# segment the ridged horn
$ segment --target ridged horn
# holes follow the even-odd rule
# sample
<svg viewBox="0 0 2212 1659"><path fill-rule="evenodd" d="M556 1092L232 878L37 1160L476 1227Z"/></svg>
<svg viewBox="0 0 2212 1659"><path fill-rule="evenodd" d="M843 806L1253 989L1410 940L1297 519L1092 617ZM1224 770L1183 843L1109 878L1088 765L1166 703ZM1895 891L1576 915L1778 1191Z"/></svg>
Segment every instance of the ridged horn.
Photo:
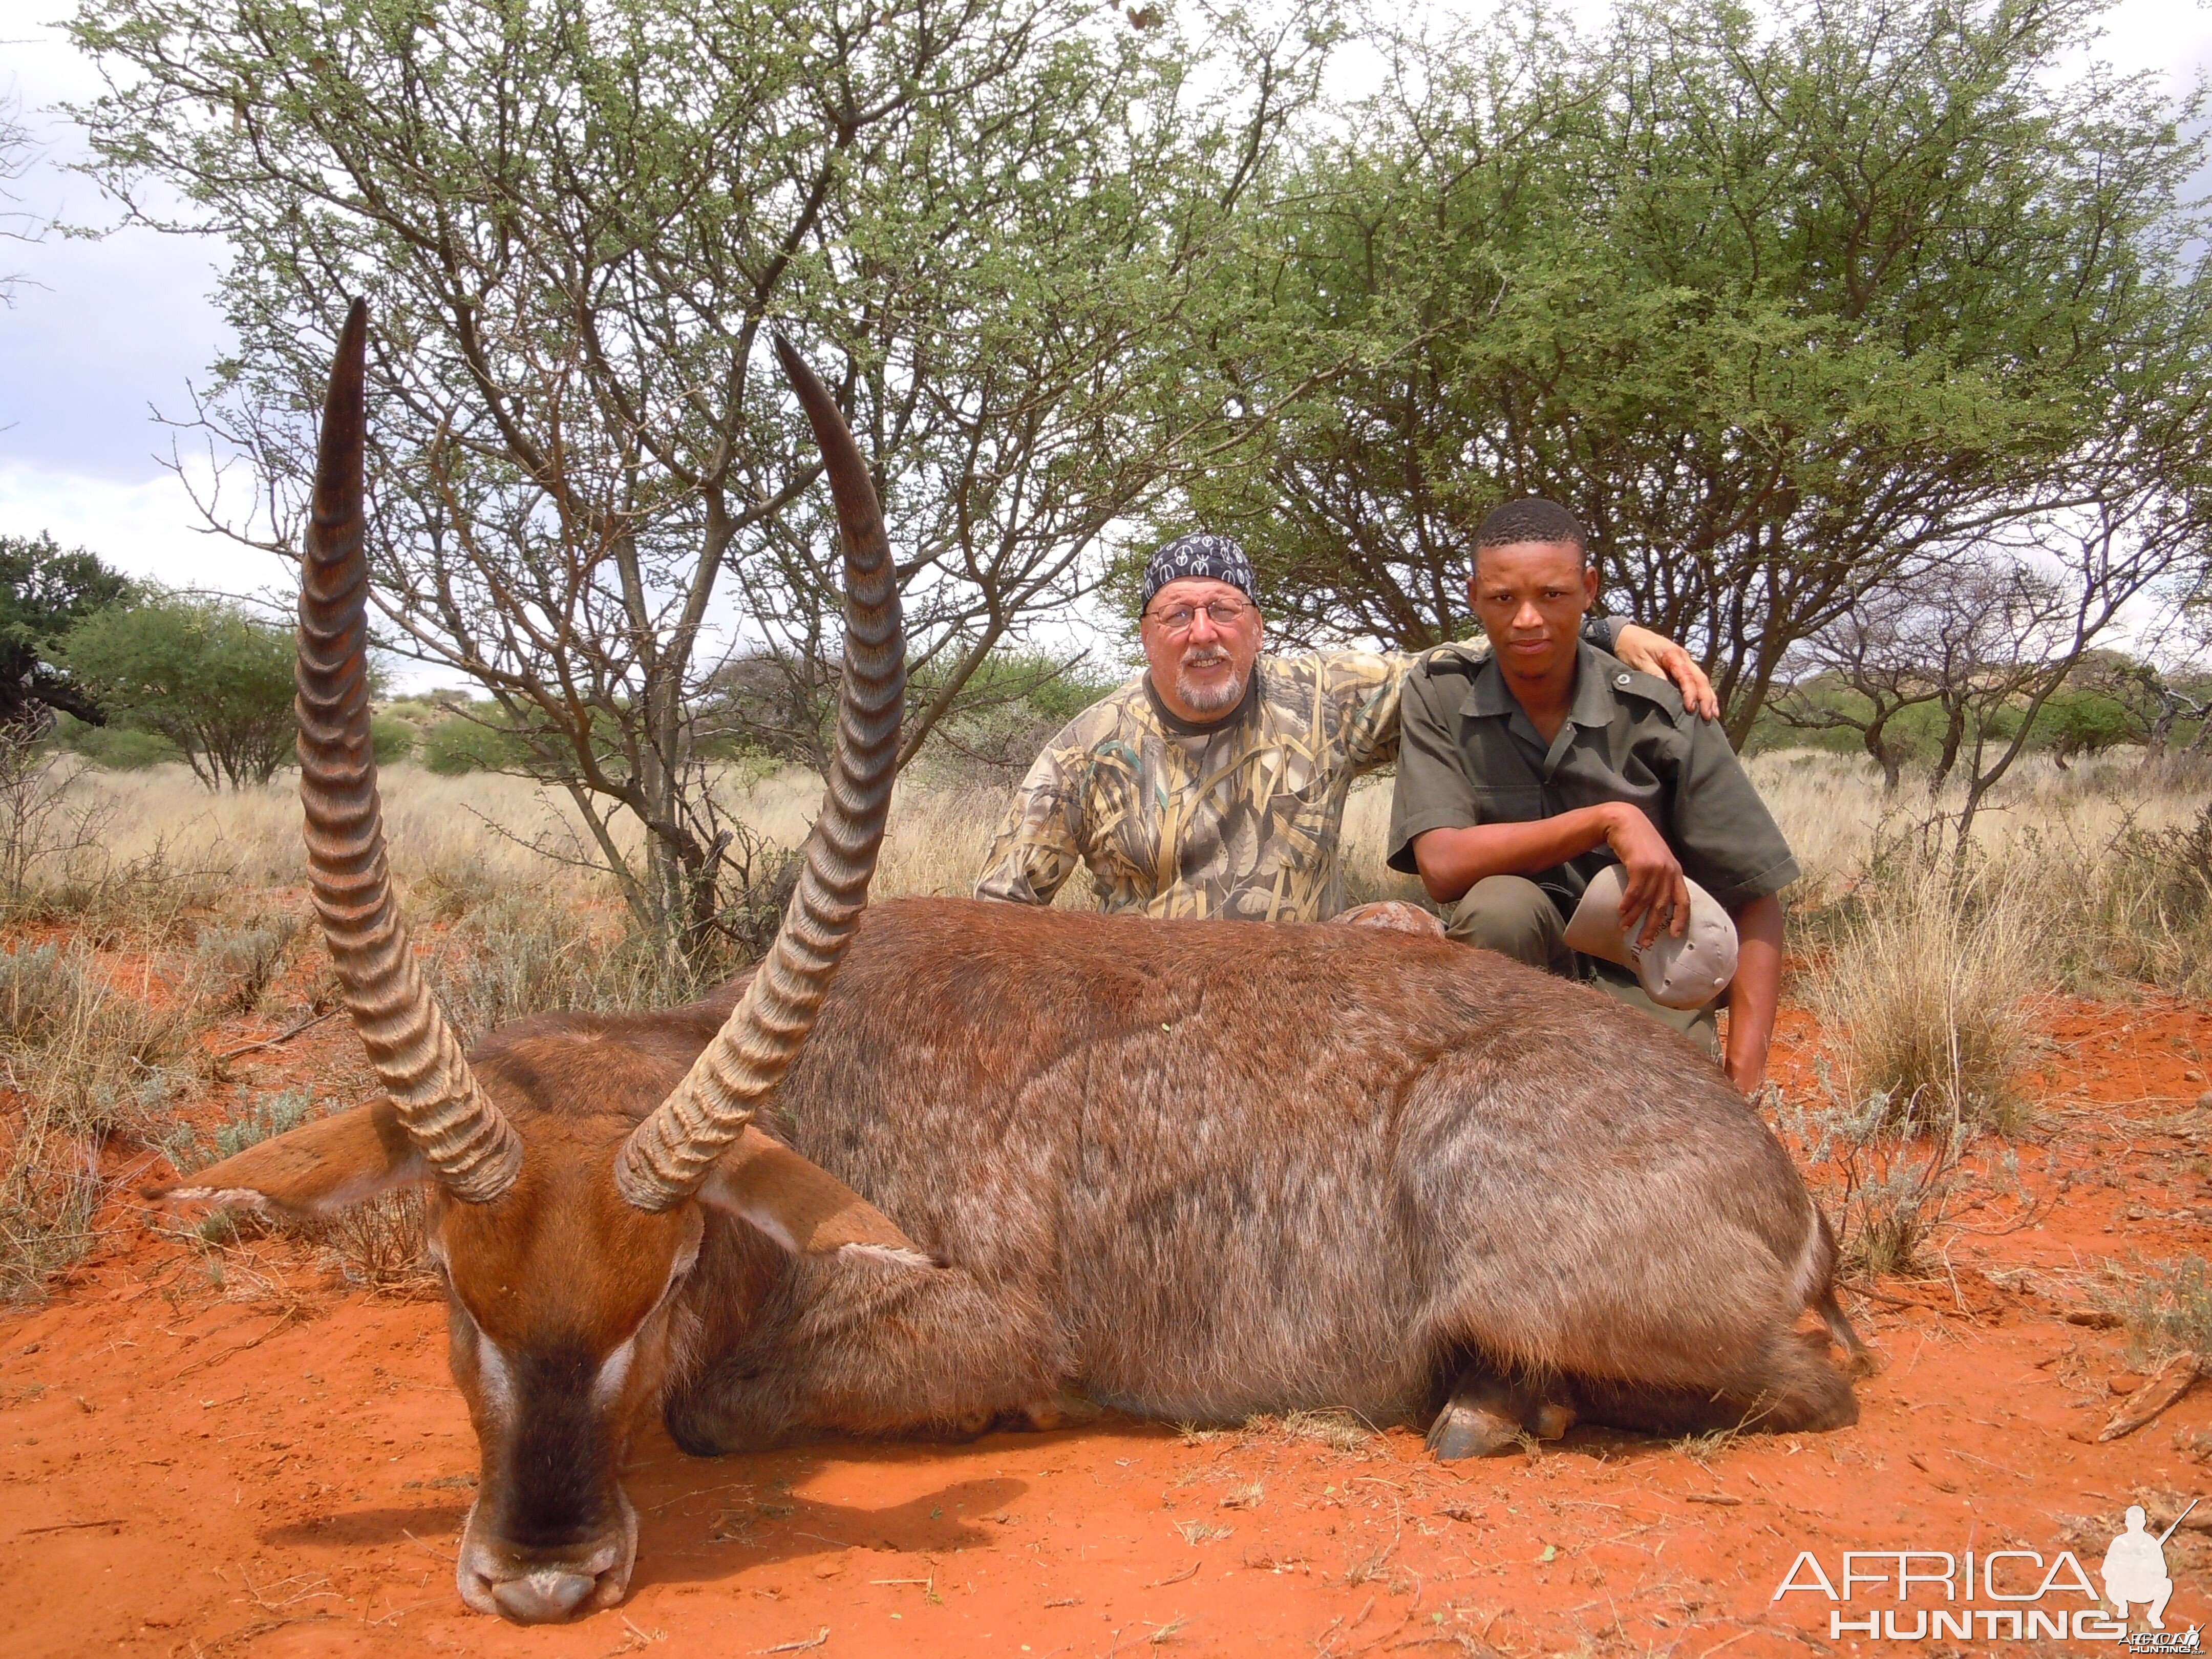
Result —
<svg viewBox="0 0 2212 1659"><path fill-rule="evenodd" d="M617 1188L629 1203L652 1212L670 1209L696 1191L720 1153L738 1137L761 1100L781 1079L806 1037L861 915L884 827L896 768L904 684L904 655L900 603L879 506L857 447L830 395L788 342L778 337L774 343L781 365L813 428L835 501L845 556L847 619L836 749L819 814L805 844L801 877L771 949L735 1010L672 1093L632 1133L617 1164Z"/></svg>
<svg viewBox="0 0 2212 1659"><path fill-rule="evenodd" d="M475 1079L459 1043L422 979L393 897L385 848L370 722L366 617L368 570L364 549L364 365L367 307L356 301L340 337L325 402L302 569L295 699L306 844L314 902L349 1012L379 1081L390 1096L409 1136L444 1187L459 1200L479 1203L495 1200L512 1184L522 1164L520 1137Z"/></svg>

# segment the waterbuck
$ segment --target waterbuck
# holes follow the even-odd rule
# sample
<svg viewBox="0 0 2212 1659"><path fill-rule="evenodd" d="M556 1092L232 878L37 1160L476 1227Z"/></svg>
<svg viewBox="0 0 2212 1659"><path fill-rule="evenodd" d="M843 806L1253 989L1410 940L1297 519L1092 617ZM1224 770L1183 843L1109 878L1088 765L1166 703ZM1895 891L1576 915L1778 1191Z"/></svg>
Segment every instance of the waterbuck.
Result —
<svg viewBox="0 0 2212 1659"><path fill-rule="evenodd" d="M1854 1421L1856 1404L1820 1333L1795 1329L1810 1307L1856 1359L1862 1351L1832 1297L1833 1238L1782 1146L1709 1061L1644 1017L1595 994L1448 941L1358 927L1153 922L936 899L861 908L888 808L902 693L902 644L888 546L862 460L830 398L787 344L777 349L823 451L847 556L848 620L837 753L795 898L759 970L696 1006L623 1018L537 1017L495 1032L465 1057L419 976L387 878L368 714L362 507L363 313L343 333L325 416L300 614L300 748L313 895L352 1016L388 1098L296 1129L206 1170L167 1195L316 1214L406 1182L428 1187L428 1252L446 1278L453 1371L474 1420L482 1465L457 1575L470 1607L544 1621L617 1602L629 1582L637 1527L618 1479L634 1416L656 1406L684 1449L713 1455L823 1431L940 1435L1062 1420L1088 1401L1147 1416L1213 1421L1300 1407L1346 1407L1377 1423L1432 1419L1431 1449L1454 1457L1583 1419L1664 1433L1737 1425L1814 1431Z"/></svg>

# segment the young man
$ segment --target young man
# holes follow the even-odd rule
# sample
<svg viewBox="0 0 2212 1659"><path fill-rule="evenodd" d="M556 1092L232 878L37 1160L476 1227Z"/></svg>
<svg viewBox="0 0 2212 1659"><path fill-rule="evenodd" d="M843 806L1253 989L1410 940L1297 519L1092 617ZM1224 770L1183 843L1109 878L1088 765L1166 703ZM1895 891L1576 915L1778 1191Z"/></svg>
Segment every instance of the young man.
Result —
<svg viewBox="0 0 2212 1659"><path fill-rule="evenodd" d="M1646 945L1663 929L1679 937L1690 911L1686 872L1728 909L1740 935L1738 969L1725 995L1730 1015L1725 1069L1747 1093L1761 1081L1773 1025L1784 938L1779 893L1799 872L1787 846L1719 727L1686 711L1676 690L1577 637L1598 586L1582 524L1563 507L1534 499L1502 507L1481 524L1468 599L1493 648L1486 657L1447 647L1409 674L1402 701L1401 757L1389 838L1391 866L1419 875L1432 898L1459 902L1449 934L1566 976L1581 976L1719 1052L1714 1006L1677 1012L1655 1004L1625 969L1578 959L1565 945L1565 926L1591 877L1610 862L1625 866L1620 922Z"/></svg>
<svg viewBox="0 0 2212 1659"><path fill-rule="evenodd" d="M1233 538L1200 532L1166 543L1147 563L1140 633L1147 672L1077 716L1044 749L1015 796L975 889L977 897L1044 905L1082 864L1103 909L1164 917L1327 921L1345 908L1338 850L1345 800L1354 779L1398 758L1400 693L1414 656L1343 650L1267 657L1250 563ZM1633 663L1674 675L1704 709L1717 712L1706 678L1678 645L1632 624L1592 623L1593 632Z"/></svg>

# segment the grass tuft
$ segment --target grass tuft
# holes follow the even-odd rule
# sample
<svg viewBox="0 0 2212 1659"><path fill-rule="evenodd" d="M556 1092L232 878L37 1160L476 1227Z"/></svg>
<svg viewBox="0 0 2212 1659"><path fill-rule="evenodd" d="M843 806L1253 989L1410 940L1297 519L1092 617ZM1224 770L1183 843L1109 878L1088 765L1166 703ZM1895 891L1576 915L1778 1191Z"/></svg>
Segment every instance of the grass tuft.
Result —
<svg viewBox="0 0 2212 1659"><path fill-rule="evenodd" d="M2093 1304L2120 1317L2127 1329L2131 1362L2154 1364L2185 1349L2203 1356L2212 1352L2212 1268L2203 1257L2193 1255L2153 1267L2123 1292L2093 1292Z"/></svg>
<svg viewBox="0 0 2212 1659"><path fill-rule="evenodd" d="M10 1299L36 1293L47 1279L77 1259L93 1239L91 1223L105 1190L100 1174L100 1151L112 1139L148 1143L170 1126L177 1081L171 1069L198 1028L192 1010L181 1001L162 1009L112 986L90 948L76 941L0 952L0 1077L15 1094L21 1116L0 1169L0 1296Z"/></svg>
<svg viewBox="0 0 2212 1659"><path fill-rule="evenodd" d="M1899 1126L1958 1122L2005 1130L2023 1127L2028 1107L2013 1086L2028 1038L2022 1002L2039 983L2039 941L2023 883L1990 875L1980 879L1954 876L1947 863L1904 861L1871 872L1811 981L1811 999L1826 1031L1844 1092L1855 1100L1884 1100Z"/></svg>
<svg viewBox="0 0 2212 1659"><path fill-rule="evenodd" d="M526 891L509 889L459 921L429 968L429 977L443 1006L469 1042L507 1023L532 1014L566 1012L610 1012L670 1006L694 999L706 988L688 965L625 931L617 915L546 902Z"/></svg>
<svg viewBox="0 0 2212 1659"><path fill-rule="evenodd" d="M1281 1431L1289 1437L1313 1442L1342 1454L1364 1450L1375 1437L1375 1430L1350 1411L1329 1409L1311 1411L1293 1409L1281 1418Z"/></svg>

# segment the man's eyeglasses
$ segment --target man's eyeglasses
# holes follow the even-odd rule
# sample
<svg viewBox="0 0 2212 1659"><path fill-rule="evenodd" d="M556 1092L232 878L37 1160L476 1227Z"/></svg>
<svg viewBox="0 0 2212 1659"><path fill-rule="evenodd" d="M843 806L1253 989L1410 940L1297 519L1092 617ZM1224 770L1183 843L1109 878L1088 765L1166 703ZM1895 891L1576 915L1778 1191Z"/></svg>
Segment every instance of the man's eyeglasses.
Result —
<svg viewBox="0 0 2212 1659"><path fill-rule="evenodd" d="M1255 607L1246 603L1218 599L1200 608L1182 604L1148 613L1152 620L1170 635L1186 634L1194 625L1201 610L1216 629L1225 630L1235 626L1243 614Z"/></svg>

